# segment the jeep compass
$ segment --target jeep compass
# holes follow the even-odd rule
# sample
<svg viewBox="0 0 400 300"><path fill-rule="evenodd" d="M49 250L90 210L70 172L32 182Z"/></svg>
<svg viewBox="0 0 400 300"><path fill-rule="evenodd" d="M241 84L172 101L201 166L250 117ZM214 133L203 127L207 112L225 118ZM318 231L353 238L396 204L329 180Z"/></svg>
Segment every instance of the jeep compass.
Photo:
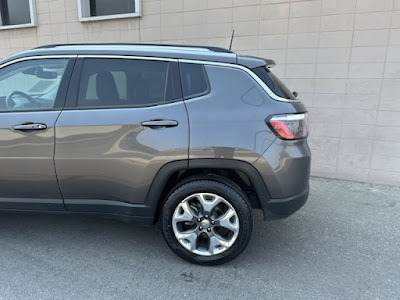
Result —
<svg viewBox="0 0 400 300"><path fill-rule="evenodd" d="M6 58L0 62L0 210L4 212L16 211L80 213L110 217L143 225L159 223L168 246L179 256L193 263L208 265L222 264L235 258L245 249L251 237L253 224L252 209L261 209L266 220L286 218L302 207L307 200L309 188L310 152L307 142L308 117L306 108L296 97L271 71L273 60L240 55L217 47L130 44L72 44L43 46Z"/></svg>

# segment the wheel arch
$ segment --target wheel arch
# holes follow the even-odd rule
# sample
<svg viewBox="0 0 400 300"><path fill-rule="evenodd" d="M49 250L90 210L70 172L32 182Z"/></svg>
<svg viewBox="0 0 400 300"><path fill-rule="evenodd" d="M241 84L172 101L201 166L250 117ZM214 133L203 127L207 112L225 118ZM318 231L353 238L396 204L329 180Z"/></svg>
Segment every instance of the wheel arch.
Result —
<svg viewBox="0 0 400 300"><path fill-rule="evenodd" d="M156 221L169 192L180 182L186 178L191 177L199 179L202 175L207 176L214 175L213 179L222 182L226 179L230 180L234 184L244 190L252 208L262 208L262 203L267 203L270 197L266 186L261 176L255 168L247 162L229 159L191 159L172 162L168 163L161 168L153 180L146 201L146 206L150 207Z"/></svg>

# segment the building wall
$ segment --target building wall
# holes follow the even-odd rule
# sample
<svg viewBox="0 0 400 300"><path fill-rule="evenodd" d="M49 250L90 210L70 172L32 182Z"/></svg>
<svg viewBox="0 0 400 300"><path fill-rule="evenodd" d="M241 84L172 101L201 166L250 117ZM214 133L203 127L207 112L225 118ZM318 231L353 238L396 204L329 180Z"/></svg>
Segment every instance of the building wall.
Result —
<svg viewBox="0 0 400 300"><path fill-rule="evenodd" d="M0 30L0 58L39 45L55 43L110 42L176 43L229 47L232 29L236 31L232 49L240 53L261 56L275 59L278 65L275 70L292 89L299 92L301 100L306 103L310 111L311 123L310 145L313 153L312 174L319 176L400 185L400 0L211 0L142 0L142 18L137 18L80 23L78 19L77 0L36 0L38 26L33 28Z"/></svg>

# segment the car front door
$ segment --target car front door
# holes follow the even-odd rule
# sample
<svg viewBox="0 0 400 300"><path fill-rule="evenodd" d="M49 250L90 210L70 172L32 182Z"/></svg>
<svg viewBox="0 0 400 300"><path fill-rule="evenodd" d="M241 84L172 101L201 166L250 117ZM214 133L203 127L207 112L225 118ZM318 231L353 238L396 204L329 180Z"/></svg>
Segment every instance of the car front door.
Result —
<svg viewBox="0 0 400 300"><path fill-rule="evenodd" d="M27 58L7 63L0 67L0 204L0 209L51 210L64 210L63 201L57 182L54 165L54 126L63 106L69 78L73 68L74 58Z"/></svg>
<svg viewBox="0 0 400 300"><path fill-rule="evenodd" d="M178 66L175 60L143 59L123 57L102 58L94 57L79 57L72 79L67 98L67 105L61 114L56 124L56 143L55 164L61 190L68 210L75 211L97 212L135 215L135 209L145 206L145 199L154 178L162 166L173 160L183 160L188 158L188 144L189 138L188 119L182 96Z"/></svg>

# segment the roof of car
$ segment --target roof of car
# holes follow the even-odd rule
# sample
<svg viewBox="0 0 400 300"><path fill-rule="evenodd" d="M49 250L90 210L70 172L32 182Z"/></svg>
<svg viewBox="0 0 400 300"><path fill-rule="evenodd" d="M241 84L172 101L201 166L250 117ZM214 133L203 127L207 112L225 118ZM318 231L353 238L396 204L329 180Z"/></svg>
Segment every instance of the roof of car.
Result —
<svg viewBox="0 0 400 300"><path fill-rule="evenodd" d="M250 68L274 64L272 61L250 56L242 56L224 48L216 47L181 45L147 44L103 43L92 44L88 43L82 44L59 44L43 46L26 51L13 56L3 61L4 62L24 57L31 56L58 55L128 55L150 57L155 57L181 59L209 61L236 64L240 64Z"/></svg>

